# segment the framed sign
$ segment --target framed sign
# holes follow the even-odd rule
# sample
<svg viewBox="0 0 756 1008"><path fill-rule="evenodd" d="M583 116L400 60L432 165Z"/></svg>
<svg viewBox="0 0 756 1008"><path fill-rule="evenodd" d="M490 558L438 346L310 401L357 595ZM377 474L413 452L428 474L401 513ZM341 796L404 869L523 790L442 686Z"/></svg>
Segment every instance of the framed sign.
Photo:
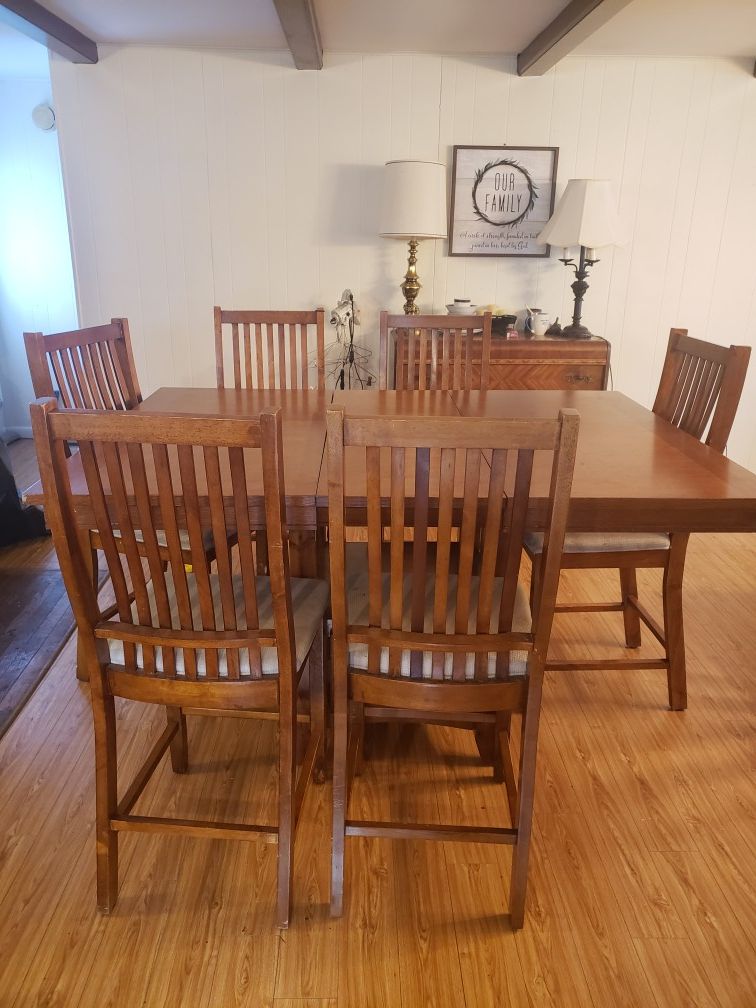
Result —
<svg viewBox="0 0 756 1008"><path fill-rule="evenodd" d="M547 257L550 246L537 242L537 236L553 213L558 151L556 147L479 147L459 145L453 147L452 193L449 232L449 255L485 256Z"/></svg>

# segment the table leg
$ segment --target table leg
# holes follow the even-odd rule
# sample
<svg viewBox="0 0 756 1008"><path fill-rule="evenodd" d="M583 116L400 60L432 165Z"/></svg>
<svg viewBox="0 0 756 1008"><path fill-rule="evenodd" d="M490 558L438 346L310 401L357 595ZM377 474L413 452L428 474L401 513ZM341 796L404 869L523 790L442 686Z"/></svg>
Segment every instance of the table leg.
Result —
<svg viewBox="0 0 756 1008"><path fill-rule="evenodd" d="M327 529L323 526L318 526L316 533L315 545L316 551L316 575L320 580L330 581L330 575L329 558L327 538Z"/></svg>
<svg viewBox="0 0 756 1008"><path fill-rule="evenodd" d="M99 580L99 572L97 558L97 550L92 547L90 529L84 529L79 531L82 547L81 551L84 561L88 568L87 572L93 584L96 596L98 592ZM76 675L78 681L89 682L89 675L83 659L81 644L77 630L77 652Z"/></svg>
<svg viewBox="0 0 756 1008"><path fill-rule="evenodd" d="M292 577L300 577L315 578L318 574L318 566L316 532L313 528L306 530L289 530L289 555L290 573Z"/></svg>
<svg viewBox="0 0 756 1008"><path fill-rule="evenodd" d="M685 533L673 533L670 538L670 550L663 582L664 619L667 656L669 662L668 675L668 687L669 705L672 710L685 710L687 705L686 667L682 597L684 566L689 535Z"/></svg>

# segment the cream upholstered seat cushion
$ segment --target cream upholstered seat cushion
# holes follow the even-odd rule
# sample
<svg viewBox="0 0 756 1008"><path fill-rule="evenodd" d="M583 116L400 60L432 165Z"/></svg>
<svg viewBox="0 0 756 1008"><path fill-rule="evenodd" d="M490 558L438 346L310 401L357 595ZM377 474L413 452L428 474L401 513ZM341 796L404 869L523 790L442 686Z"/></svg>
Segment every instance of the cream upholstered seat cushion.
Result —
<svg viewBox="0 0 756 1008"><path fill-rule="evenodd" d="M565 536L563 553L625 552L655 550L668 550L670 546L669 535L660 533L600 533L569 533ZM525 549L531 554L540 555L543 551L544 534L540 532L527 532L524 538Z"/></svg>
<svg viewBox="0 0 756 1008"><path fill-rule="evenodd" d="M329 597L328 585L324 582L312 579L291 579L291 587L297 668L301 667L306 658L318 629L322 625ZM259 626L263 628L273 628L273 613L269 577L256 577ZM190 572L187 576L194 626L197 630L201 627L199 594L196 575ZM278 671L277 649L264 646L261 650L262 675L276 675ZM211 573L210 580L217 625L223 627L219 577ZM238 574L232 579L236 609L243 627L244 599L242 577ZM165 573L171 607L172 628L180 629L177 602L170 571ZM122 641L109 639L110 662L115 665L124 665L124 651ZM251 672L248 649L239 649L240 676L249 676ZM154 626L158 624L153 582L149 581L147 587ZM219 674L222 678L229 673L225 649L219 649ZM204 675L206 670L205 650L196 650L198 676ZM183 649L175 649L176 670L179 675L185 670ZM158 672L163 670L162 649L157 648L155 661ZM137 667L143 668L142 645L137 645ZM136 603L132 603L132 619L138 624Z"/></svg>
<svg viewBox="0 0 756 1008"><path fill-rule="evenodd" d="M367 563L351 568L347 577L348 616L350 625L368 625L368 578ZM531 632L531 615L528 596L518 582L513 619L513 631L520 632ZM432 632L435 578L429 573L426 582L424 632ZM349 648L349 664L351 668L368 670L368 648L366 644L350 643ZM449 576L446 632L453 633L457 591L457 577ZM479 579L475 576L471 581L471 595L468 630L473 633L476 624ZM492 613L490 625L492 633L496 632L503 579L497 578L494 582ZM521 676L526 673L527 652L513 652L510 656L510 675ZM410 630L411 576L404 577L403 592L404 630ZM389 627L389 574L383 574L383 596L384 603L382 626ZM423 652L422 678L430 679L432 671L432 653ZM465 679L474 679L475 656L471 653L465 656ZM410 651L401 651L401 676L410 675ZM380 673L389 674L389 651L382 647L380 657ZM453 656L448 653L444 656L444 679L452 679ZM488 676L495 679L496 653L488 655Z"/></svg>

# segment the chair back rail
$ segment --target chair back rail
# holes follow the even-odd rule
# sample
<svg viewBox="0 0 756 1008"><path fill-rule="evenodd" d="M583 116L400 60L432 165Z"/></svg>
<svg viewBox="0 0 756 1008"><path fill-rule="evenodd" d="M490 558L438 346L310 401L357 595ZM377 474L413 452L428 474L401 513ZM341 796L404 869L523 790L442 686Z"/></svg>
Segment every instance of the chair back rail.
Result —
<svg viewBox="0 0 756 1008"><path fill-rule="evenodd" d="M261 647L276 647L279 673L291 683L294 661L292 607L283 512L284 493L280 414L271 412L249 420L154 416L149 414L60 411L50 399L32 405L32 416L48 516L79 631L87 639L95 662L103 668L110 661L108 641L121 641L126 669L132 675L173 680L217 682L222 670L224 683L262 679ZM76 503L69 481L63 446L70 441L78 442L87 489L115 595L118 618L109 622L100 620L94 587L88 577L74 515ZM263 466L266 520L270 547L270 584L274 627L261 628L247 493L247 468ZM233 573L228 550L218 550L216 575L211 575L204 556L209 532L216 542L225 542L234 531L239 531L239 573ZM181 530L188 532L189 546L181 541Z"/></svg>
<svg viewBox="0 0 756 1008"><path fill-rule="evenodd" d="M318 390L325 390L324 308L311 311L243 311L226 310L216 306L214 312L217 386L222 389L233 376L233 387L267 389L308 389L310 384L311 363L315 366Z"/></svg>
<svg viewBox="0 0 756 1008"><path fill-rule="evenodd" d="M37 332L23 333L35 396L39 398L54 395L57 387L63 407L75 409L130 410L142 400L133 356L127 318L115 318L108 324L48 335Z"/></svg>
<svg viewBox="0 0 756 1008"><path fill-rule="evenodd" d="M528 652L542 671L556 593L579 423L575 411L563 410L555 420L423 419L348 417L341 408L328 410L329 529L335 649L345 652L355 643L368 646L367 675L381 674L381 652L388 651L388 676L394 680L471 681L490 682L489 655L496 655L495 679L508 679L511 652ZM534 452L549 452L553 458L547 545L540 603L528 631L513 630L519 564L528 511ZM344 492L345 450L350 449L351 488L355 488L355 472L363 472L366 519L368 600L366 626L350 624L347 610L346 527L350 504ZM453 613L448 614L450 596L454 601ZM414 529L406 543L406 527Z"/></svg>
<svg viewBox="0 0 756 1008"><path fill-rule="evenodd" d="M653 410L669 422L719 451L724 451L735 417L744 384L751 351L746 345L725 347L689 337L686 329L672 329Z"/></svg>
<svg viewBox="0 0 756 1008"><path fill-rule="evenodd" d="M396 357L395 384L396 389L419 390L484 390L488 388L491 350L491 312L481 316L419 315L415 316L397 315L382 312L380 319L379 379L380 388L388 388L389 332L396 331L395 350Z"/></svg>

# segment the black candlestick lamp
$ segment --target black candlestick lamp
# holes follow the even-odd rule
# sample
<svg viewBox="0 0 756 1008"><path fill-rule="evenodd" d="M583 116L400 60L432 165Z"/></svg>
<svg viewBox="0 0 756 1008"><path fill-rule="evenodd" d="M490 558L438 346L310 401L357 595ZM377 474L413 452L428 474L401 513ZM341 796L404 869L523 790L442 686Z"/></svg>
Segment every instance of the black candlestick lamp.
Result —
<svg viewBox="0 0 756 1008"><path fill-rule="evenodd" d="M562 329L561 336L565 338L589 338L593 335L587 327L581 323L582 309L583 300L589 286L586 280L590 267L601 260L591 257L593 250L587 250L581 244L578 265L573 258L560 258L561 263L572 267L576 279L571 285L574 295L574 302L572 323Z"/></svg>
<svg viewBox="0 0 756 1008"><path fill-rule="evenodd" d="M572 323L564 328L561 334L564 338L581 339L591 338L592 332L581 322L583 301L588 288L587 278L591 267L600 261L595 254L595 248L616 244L619 230L616 210L609 180L573 179L568 182L564 193L552 216L539 236L539 240L564 249L560 261L573 269L575 279L571 286L574 294L574 305ZM580 251L578 261L568 255L568 248L578 246Z"/></svg>

